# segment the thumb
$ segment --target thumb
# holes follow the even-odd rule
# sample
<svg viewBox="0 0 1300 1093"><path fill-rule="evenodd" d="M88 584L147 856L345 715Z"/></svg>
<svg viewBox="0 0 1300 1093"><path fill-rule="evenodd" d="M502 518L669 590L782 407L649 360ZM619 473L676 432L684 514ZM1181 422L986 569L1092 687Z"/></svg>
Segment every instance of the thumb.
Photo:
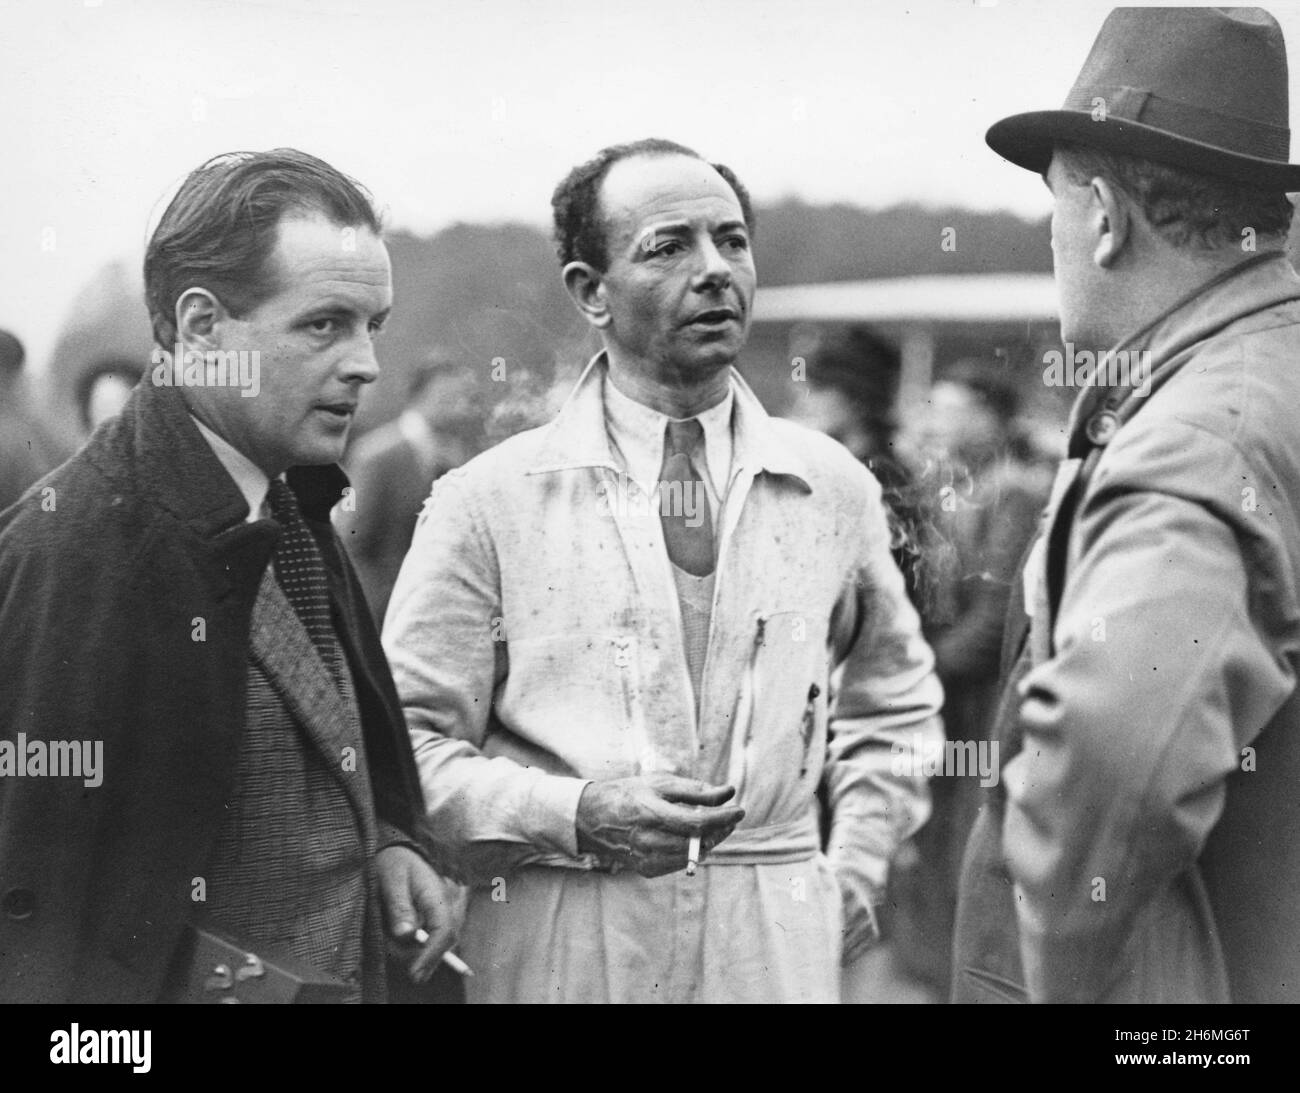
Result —
<svg viewBox="0 0 1300 1093"><path fill-rule="evenodd" d="M718 806L731 799L735 794L734 787L727 785L717 786L695 779L688 779L673 775L659 775L652 786L664 799L677 803L711 806Z"/></svg>

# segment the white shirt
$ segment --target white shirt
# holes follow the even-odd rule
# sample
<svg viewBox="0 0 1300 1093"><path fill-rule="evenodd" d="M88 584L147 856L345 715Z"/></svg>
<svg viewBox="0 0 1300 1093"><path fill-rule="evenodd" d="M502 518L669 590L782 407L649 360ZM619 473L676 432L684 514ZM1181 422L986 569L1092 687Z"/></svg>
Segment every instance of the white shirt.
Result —
<svg viewBox="0 0 1300 1093"><path fill-rule="evenodd" d="M654 496L664 459L665 433L668 422L674 419L635 400L620 391L607 372L604 390L604 402L606 427L614 453L628 475L648 496ZM704 459L697 451L691 453L692 460L701 473L709 500L714 528L718 527L718 519L730 480L733 448L732 431L733 388L729 382L725 397L718 404L694 416L703 426Z"/></svg>
<svg viewBox="0 0 1300 1093"><path fill-rule="evenodd" d="M220 462L244 497L249 507L245 522L249 523L269 517L269 512L266 508L266 499L269 488L269 478L256 464L191 414L192 419Z"/></svg>

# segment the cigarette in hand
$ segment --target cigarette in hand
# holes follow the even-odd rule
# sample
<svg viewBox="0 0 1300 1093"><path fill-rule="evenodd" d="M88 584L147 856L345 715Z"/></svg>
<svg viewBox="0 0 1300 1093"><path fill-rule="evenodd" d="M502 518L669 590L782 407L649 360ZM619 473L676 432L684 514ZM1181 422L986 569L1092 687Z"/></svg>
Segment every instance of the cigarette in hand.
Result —
<svg viewBox="0 0 1300 1093"><path fill-rule="evenodd" d="M700 859L701 847L701 838L698 836L694 836L689 839L686 872L686 876L695 876Z"/></svg>
<svg viewBox="0 0 1300 1093"><path fill-rule="evenodd" d="M440 960L458 974L470 977L474 976L472 969L458 956L449 950L443 954ZM413 935L413 940L416 944L423 945L428 942L430 935L424 928L417 928Z"/></svg>

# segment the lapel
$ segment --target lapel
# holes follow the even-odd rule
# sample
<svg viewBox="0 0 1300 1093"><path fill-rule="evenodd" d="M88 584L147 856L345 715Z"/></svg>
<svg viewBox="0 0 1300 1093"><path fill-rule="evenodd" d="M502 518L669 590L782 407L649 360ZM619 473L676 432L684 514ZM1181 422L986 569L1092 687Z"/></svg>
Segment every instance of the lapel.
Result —
<svg viewBox="0 0 1300 1093"><path fill-rule="evenodd" d="M294 718L325 761L325 765L344 789L370 843L374 835L375 823L364 759L364 746L354 711L345 701L302 624L267 567L254 607L251 630L251 656L266 672ZM344 769L344 748L355 748L356 762L351 772Z"/></svg>

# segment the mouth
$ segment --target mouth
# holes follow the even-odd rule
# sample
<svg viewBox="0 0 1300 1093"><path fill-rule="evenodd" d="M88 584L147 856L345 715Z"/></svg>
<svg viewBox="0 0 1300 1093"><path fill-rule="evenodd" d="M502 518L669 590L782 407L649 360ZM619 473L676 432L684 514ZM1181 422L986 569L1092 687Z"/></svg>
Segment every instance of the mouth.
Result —
<svg viewBox="0 0 1300 1093"><path fill-rule="evenodd" d="M698 313L691 317L684 325L709 328L721 326L730 322L736 322L740 319L737 310L726 307L709 309Z"/></svg>
<svg viewBox="0 0 1300 1093"><path fill-rule="evenodd" d="M349 421L355 415L358 406L357 402L343 401L329 403L317 404L315 408L340 423Z"/></svg>

